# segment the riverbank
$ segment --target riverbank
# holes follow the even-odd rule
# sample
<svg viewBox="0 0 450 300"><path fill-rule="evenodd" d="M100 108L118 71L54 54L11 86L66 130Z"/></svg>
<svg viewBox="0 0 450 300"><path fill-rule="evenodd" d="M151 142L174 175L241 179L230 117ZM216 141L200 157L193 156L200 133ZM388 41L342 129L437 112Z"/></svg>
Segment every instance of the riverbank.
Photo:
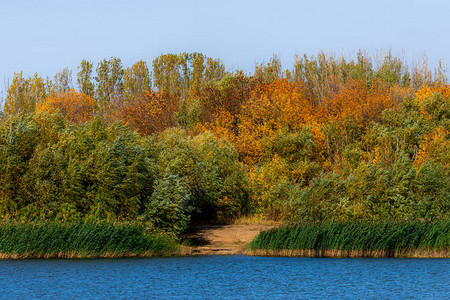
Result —
<svg viewBox="0 0 450 300"><path fill-rule="evenodd" d="M373 258L396 257L421 258L450 258L450 220L440 220L435 222L340 222L316 224L300 224L271 229L260 233L250 244L245 254L259 256L287 256L344 258L349 257L369 257Z"/></svg>
<svg viewBox="0 0 450 300"><path fill-rule="evenodd" d="M185 242L180 244L172 238L168 236L148 232L143 228L134 224L118 224L102 222L97 224L85 223L25 223L11 222L0 224L0 259L9 259L60 258L64 259L87 258L114 258L137 257L209 255L233 255L244 254L250 243L261 231L270 229L281 224L275 222L255 223L237 223L229 225L211 225L195 226L185 237Z"/></svg>
<svg viewBox="0 0 450 300"><path fill-rule="evenodd" d="M55 252L37 253L33 252L25 253L0 253L0 260L3 259L81 259L104 258L130 258L157 257L180 256L188 256L192 255L192 248L180 245L173 251L162 252L160 251L153 251L133 252L129 251L119 252L104 252L94 253L74 251L65 251Z"/></svg>
<svg viewBox="0 0 450 300"><path fill-rule="evenodd" d="M36 253L5 253L0 253L0 259L52 259L56 258L63 259L73 259L96 258L119 258L142 257L150 257L169 256L163 254L152 251L146 251L138 253L128 252L119 252L121 253L111 252L91 253L72 251L60 251L62 252Z"/></svg>
<svg viewBox="0 0 450 300"><path fill-rule="evenodd" d="M403 251L377 250L346 250L328 249L320 250L298 249L285 249L281 250L265 249L259 249L255 250L249 250L245 251L245 255L254 256L279 257L293 257L338 258L450 258L450 251L446 250L425 250L415 249Z"/></svg>
<svg viewBox="0 0 450 300"><path fill-rule="evenodd" d="M192 245L191 252L192 255L230 255L245 254L248 247L251 242L261 231L271 229L279 225L279 223L274 222L270 223L256 224L257 223L245 224L219 225L195 226L187 236Z"/></svg>
<svg viewBox="0 0 450 300"><path fill-rule="evenodd" d="M275 222L271 223L240 223L228 225L206 225L193 227L191 232L187 234L182 245L171 237L150 232L135 224L89 223L58 224L36 223L32 224L14 223L0 223L0 259L61 258L65 259L84 258L115 258L138 257L209 255L239 255L262 256L352 258L362 257L373 258L398 257L411 258L450 258L449 243L450 236L448 223L430 224L421 223L398 225L379 223L362 224L357 223L314 224L288 227Z"/></svg>
<svg viewBox="0 0 450 300"><path fill-rule="evenodd" d="M12 221L0 223L0 259L50 258L105 258L167 256L177 254L183 254L184 248L177 243L172 237L158 233L150 232L140 225L131 223L121 223L103 222L93 223L85 222L63 223L54 222L50 223L44 222L24 223Z"/></svg>

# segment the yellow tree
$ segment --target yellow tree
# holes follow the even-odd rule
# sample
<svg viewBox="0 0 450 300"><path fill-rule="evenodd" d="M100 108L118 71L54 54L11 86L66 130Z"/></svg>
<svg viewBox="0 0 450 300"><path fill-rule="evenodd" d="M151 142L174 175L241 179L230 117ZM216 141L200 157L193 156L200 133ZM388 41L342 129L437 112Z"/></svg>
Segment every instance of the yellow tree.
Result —
<svg viewBox="0 0 450 300"><path fill-rule="evenodd" d="M257 82L240 72L235 73L237 74L225 76L220 82L210 82L204 85L197 95L197 101L199 102L200 110L199 122L196 125L197 132L201 132L205 130L213 131L218 136L226 138L234 144L238 136L238 130L239 116L242 104L245 103L250 96L251 92Z"/></svg>
<svg viewBox="0 0 450 300"><path fill-rule="evenodd" d="M436 93L441 95L443 99L442 104L445 103L450 103L450 85L442 85L440 86L436 86L432 87L426 86L423 87L416 92L416 96L415 101L417 105L418 105L420 109L422 114L428 117L431 117L431 110L433 110L431 101L429 101L432 97ZM436 109L436 107L433 108Z"/></svg>
<svg viewBox="0 0 450 300"><path fill-rule="evenodd" d="M419 166L428 161L432 160L437 161L448 170L450 167L450 127L448 121L450 117L450 87L448 85L430 87L426 86L417 91L415 101L420 111L420 113L431 126L431 130L421 137L417 158L415 162L416 166Z"/></svg>
<svg viewBox="0 0 450 300"><path fill-rule="evenodd" d="M14 115L20 113L30 113L34 111L37 104L46 98L51 91L52 84L48 79L45 81L36 73L33 77L25 78L23 77L22 72L18 73L14 73L13 82L8 88L5 103L4 111L5 115Z"/></svg>
<svg viewBox="0 0 450 300"><path fill-rule="evenodd" d="M251 164L256 163L264 151L263 139L271 137L282 129L294 130L303 127L315 124L314 107L303 95L303 86L286 80L276 80L271 83L260 83L252 92L249 99L242 105L239 119L238 130L239 134L236 145L240 154L245 162Z"/></svg>
<svg viewBox="0 0 450 300"><path fill-rule="evenodd" d="M442 127L436 127L431 131L423 136L420 141L419 148L416 159L414 163L416 167L420 167L424 163L428 161L435 161L439 163L443 166L448 170L450 170L450 139L448 139L449 131Z"/></svg>
<svg viewBox="0 0 450 300"><path fill-rule="evenodd" d="M77 92L70 89L69 91L53 95L37 105L36 108L36 112L56 110L60 112L65 118L67 120L73 123L78 124L92 120L97 109L96 101L92 97L81 92Z"/></svg>

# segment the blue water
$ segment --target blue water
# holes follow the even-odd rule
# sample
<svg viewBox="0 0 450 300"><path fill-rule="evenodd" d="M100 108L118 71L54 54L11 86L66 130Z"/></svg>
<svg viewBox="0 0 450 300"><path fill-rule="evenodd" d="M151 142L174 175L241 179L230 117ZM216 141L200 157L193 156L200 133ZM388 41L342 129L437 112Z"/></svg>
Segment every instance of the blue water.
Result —
<svg viewBox="0 0 450 300"><path fill-rule="evenodd" d="M52 298L64 299L83 298L93 299L146 298L207 298L250 299L263 298L267 299L290 298L345 298L384 299L389 298L450 299L450 259L337 259L315 258L277 258L234 256L199 256L187 257L125 259L55 260L0 260L0 298L11 299Z"/></svg>

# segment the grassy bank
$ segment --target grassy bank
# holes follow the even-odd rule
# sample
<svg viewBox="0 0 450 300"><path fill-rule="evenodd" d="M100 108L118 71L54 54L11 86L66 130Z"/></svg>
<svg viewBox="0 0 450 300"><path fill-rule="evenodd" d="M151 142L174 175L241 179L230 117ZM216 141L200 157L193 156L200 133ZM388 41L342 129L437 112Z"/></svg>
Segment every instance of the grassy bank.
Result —
<svg viewBox="0 0 450 300"><path fill-rule="evenodd" d="M178 244L170 237L154 233L148 232L141 226L133 224L125 224L105 222L95 223L80 222L76 223L49 223L43 222L33 223L5 222L0 224L0 258L76 258L99 257L121 257L144 256L161 256L174 255L180 251Z"/></svg>
<svg viewBox="0 0 450 300"><path fill-rule="evenodd" d="M450 220L442 220L435 222L415 222L411 223L405 222L338 222L318 224L300 224L271 229L260 233L250 244L248 254L255 255L278 256L334 257L449 257L450 241Z"/></svg>

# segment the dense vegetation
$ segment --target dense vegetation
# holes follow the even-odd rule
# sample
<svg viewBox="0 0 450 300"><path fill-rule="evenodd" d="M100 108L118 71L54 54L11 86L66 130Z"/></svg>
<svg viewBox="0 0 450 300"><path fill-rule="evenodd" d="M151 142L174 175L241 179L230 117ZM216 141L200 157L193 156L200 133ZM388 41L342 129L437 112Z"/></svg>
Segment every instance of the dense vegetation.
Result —
<svg viewBox="0 0 450 300"><path fill-rule="evenodd" d="M412 67L390 53L373 60L361 51L352 60L321 53L311 57L298 57L292 69L283 70L276 55L268 64L257 64L253 75L246 75L242 71L228 72L220 60L209 58L200 53L162 55L154 60L151 73L143 60L124 70L118 57L100 61L94 73L92 62L84 60L79 67L74 88L71 71L64 69L51 80L35 76L26 78L20 73L15 74L7 93L0 123L0 218L7 221L34 222L135 222L150 231L165 232L173 236L181 236L193 222L228 222L241 215L249 215L255 218L299 222L418 220L426 221L447 219L450 206L450 87L442 64L432 73L424 62Z"/></svg>
<svg viewBox="0 0 450 300"><path fill-rule="evenodd" d="M239 177L242 167L238 164L236 152L229 143L206 132L191 139L182 129L169 129L159 136L143 138L119 123L106 127L102 119L98 118L78 126L70 125L61 115L42 112L35 115L11 117L3 121L0 131L1 146L0 189L1 196L0 213L4 218L32 221L37 220L59 220L63 221L96 220L140 221L152 227L178 234L186 230L191 220L228 219L244 210L246 196L243 179Z"/></svg>
<svg viewBox="0 0 450 300"><path fill-rule="evenodd" d="M340 222L299 224L280 228L276 228L260 233L250 246L251 250L262 250L273 255L288 250L308 250L315 250L314 255L321 256L323 250L342 250L336 253L337 256L351 255L351 251L365 251L358 255L375 256L413 255L414 252L426 251L430 249L448 251L450 247L450 220L429 223L423 222Z"/></svg>
<svg viewBox="0 0 450 300"><path fill-rule="evenodd" d="M147 233L141 226L130 224L116 224L104 222L88 223L81 222L71 223L59 223L35 222L31 223L4 222L0 224L0 252L2 256L23 258L32 257L84 257L113 256L144 255L148 256L155 255L170 255L179 249L174 240L166 236Z"/></svg>

